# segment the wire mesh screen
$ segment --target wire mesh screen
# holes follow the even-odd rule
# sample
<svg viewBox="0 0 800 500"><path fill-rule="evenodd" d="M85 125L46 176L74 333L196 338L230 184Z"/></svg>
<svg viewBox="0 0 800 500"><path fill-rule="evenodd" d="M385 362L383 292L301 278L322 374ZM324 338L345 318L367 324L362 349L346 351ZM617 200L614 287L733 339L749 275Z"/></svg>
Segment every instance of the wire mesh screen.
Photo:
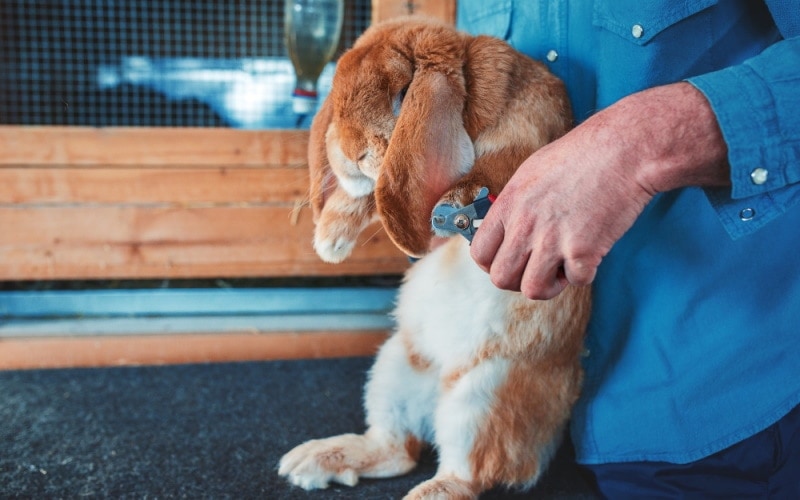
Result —
<svg viewBox="0 0 800 500"><path fill-rule="evenodd" d="M37 125L136 126L225 126L241 128L284 128L298 125L290 107L295 77L283 41L284 0L3 0L0 4L0 124ZM339 52L350 45L368 26L371 13L371 0L349 0L345 2L345 14ZM320 79L320 92L323 97L329 87L332 69L330 64Z"/></svg>

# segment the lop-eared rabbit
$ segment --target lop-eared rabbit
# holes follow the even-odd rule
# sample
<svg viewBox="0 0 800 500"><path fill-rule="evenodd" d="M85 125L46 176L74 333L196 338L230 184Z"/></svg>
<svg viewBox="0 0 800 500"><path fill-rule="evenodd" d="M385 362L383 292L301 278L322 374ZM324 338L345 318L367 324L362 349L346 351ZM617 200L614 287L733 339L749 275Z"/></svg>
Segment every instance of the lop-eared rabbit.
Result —
<svg viewBox="0 0 800 500"><path fill-rule="evenodd" d="M348 257L360 232L376 217L399 249L419 260L410 267L400 288L395 311L396 329L379 351L365 387L366 432L309 441L288 452L280 461L278 473L304 489L326 488L331 481L353 486L361 479L398 476L413 469L425 444L436 447L439 468L434 477L413 488L407 499L474 498L491 487L530 488L536 483L559 445L582 382L581 354L590 307L590 287L569 287L550 301L531 301L519 293L499 290L470 257L467 239L431 227L432 210L441 203L460 208L472 202L484 186L496 195L529 154L565 133L571 125L571 111L563 83L539 63L519 53L499 39L465 34L439 22L408 16L370 27L338 61L331 91L314 120L310 134L311 201L315 222L314 248L323 260L337 263Z"/></svg>

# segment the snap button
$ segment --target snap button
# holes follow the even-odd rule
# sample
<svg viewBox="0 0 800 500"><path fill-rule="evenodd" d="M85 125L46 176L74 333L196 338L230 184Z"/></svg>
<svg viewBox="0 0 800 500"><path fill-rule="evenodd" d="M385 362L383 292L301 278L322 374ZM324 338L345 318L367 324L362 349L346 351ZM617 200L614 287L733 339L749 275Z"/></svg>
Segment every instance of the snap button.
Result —
<svg viewBox="0 0 800 500"><path fill-rule="evenodd" d="M631 33L634 38L638 39L642 37L644 33L644 29L642 25L638 24L634 24L631 29Z"/></svg>
<svg viewBox="0 0 800 500"><path fill-rule="evenodd" d="M745 208L740 211L739 215L741 220L746 222L753 219L755 215L755 210L752 208Z"/></svg>
<svg viewBox="0 0 800 500"><path fill-rule="evenodd" d="M555 62L558 58L558 54L556 50L552 49L548 51L546 55L546 59L550 62Z"/></svg>
<svg viewBox="0 0 800 500"><path fill-rule="evenodd" d="M757 185L762 185L767 181L768 175L768 171L765 169L760 167L753 170L750 175L752 182Z"/></svg>

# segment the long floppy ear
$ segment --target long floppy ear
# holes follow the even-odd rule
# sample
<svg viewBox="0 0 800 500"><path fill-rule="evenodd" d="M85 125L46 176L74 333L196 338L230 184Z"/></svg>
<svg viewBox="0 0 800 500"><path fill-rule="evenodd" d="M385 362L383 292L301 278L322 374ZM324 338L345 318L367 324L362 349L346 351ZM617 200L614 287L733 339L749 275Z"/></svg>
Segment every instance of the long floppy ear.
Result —
<svg viewBox="0 0 800 500"><path fill-rule="evenodd" d="M453 183L470 169L474 161L473 145L464 127L462 114L465 100L465 90L461 75L445 74L434 69L417 69L409 87L383 161L381 174L377 180L375 195L378 211L385 229L395 244L408 255L419 257L427 253L432 235L431 214L436 202Z"/></svg>
<svg viewBox="0 0 800 500"><path fill-rule="evenodd" d="M340 185L332 169L327 152L326 140L333 118L333 107L332 100L329 96L324 102L312 123L309 138L308 152L310 183L310 199L315 225L314 248L322 260L333 263L341 262L350 255L359 235L371 220L375 211L374 196L352 197Z"/></svg>
<svg viewBox="0 0 800 500"><path fill-rule="evenodd" d="M325 137L333 117L333 107L331 98L326 98L313 120L310 128L307 154L308 158L310 179L309 192L314 221L318 221L326 200L337 186L327 155Z"/></svg>

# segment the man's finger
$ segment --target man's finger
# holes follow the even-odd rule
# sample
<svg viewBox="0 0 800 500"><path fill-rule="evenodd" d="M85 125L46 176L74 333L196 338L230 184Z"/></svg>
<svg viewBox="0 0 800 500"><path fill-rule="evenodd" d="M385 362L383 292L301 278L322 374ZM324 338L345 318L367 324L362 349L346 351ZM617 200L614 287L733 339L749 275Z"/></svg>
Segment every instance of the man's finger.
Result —
<svg viewBox="0 0 800 500"><path fill-rule="evenodd" d="M501 222L492 217L490 212L482 222L478 231L476 232L471 245L471 256L481 269L488 273L490 270L495 259L504 237L504 228Z"/></svg>
<svg viewBox="0 0 800 500"><path fill-rule="evenodd" d="M547 261L533 256L527 262L520 286L520 291L528 298L534 300L545 300L553 298L564 290L569 283L565 275L562 263L562 261L554 259Z"/></svg>
<svg viewBox="0 0 800 500"><path fill-rule="evenodd" d="M570 284L578 286L583 286L591 284L594 280L597 270L597 264L592 263L587 259L568 259L564 264L564 274L566 279Z"/></svg>

